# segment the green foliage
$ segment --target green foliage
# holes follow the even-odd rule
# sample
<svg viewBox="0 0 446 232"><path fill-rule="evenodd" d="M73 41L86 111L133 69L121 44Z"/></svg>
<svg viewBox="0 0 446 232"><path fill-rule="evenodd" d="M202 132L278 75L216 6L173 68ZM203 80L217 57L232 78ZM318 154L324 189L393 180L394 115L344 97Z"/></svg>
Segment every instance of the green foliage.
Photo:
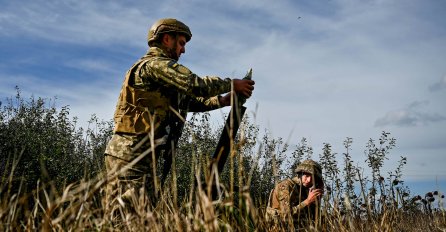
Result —
<svg viewBox="0 0 446 232"><path fill-rule="evenodd" d="M112 123L100 122L94 115L90 123L95 126L85 131L81 128L76 128L76 118L69 120L69 106L64 106L59 109L56 108L54 99L48 100L32 97L28 100L23 99L17 87L17 95L13 98L8 98L5 105L0 109L0 159L0 171L2 175L1 188L17 191L18 183L23 180L23 192L34 190L39 179L46 185L50 184L60 191L64 185L78 181L85 177L95 176L103 167L103 153L106 141L111 133Z"/></svg>
<svg viewBox="0 0 446 232"><path fill-rule="evenodd" d="M289 176L293 176L294 175L294 171L301 162L302 161L306 159L310 159L312 157L313 153L313 149L312 147L308 145L308 142L306 138L302 138L300 143L296 146L296 149L292 152L292 156L291 165L289 172Z"/></svg>

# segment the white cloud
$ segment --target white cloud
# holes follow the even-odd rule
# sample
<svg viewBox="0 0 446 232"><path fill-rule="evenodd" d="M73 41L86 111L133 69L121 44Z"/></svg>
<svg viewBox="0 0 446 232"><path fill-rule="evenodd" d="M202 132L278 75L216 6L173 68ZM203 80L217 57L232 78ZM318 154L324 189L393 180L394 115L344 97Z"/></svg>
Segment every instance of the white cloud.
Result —
<svg viewBox="0 0 446 232"><path fill-rule="evenodd" d="M128 42L138 46L134 38L142 37L140 29L145 28L146 18L145 13L139 8L129 8L117 3L109 3L93 1L28 1L27 5L20 2L11 2L6 5L6 10L1 13L1 25L7 30L2 30L4 35L9 36L14 36L21 35L58 42L78 44L112 44Z"/></svg>
<svg viewBox="0 0 446 232"><path fill-rule="evenodd" d="M119 73L114 70L114 66L113 65L109 60L101 59L77 58L79 59L69 60L65 62L65 66L68 67L74 68L80 70L87 71L93 73L101 73L101 75L112 73L118 75Z"/></svg>
<svg viewBox="0 0 446 232"><path fill-rule="evenodd" d="M431 123L441 122L446 120L446 116L441 115L437 113L430 113L422 111L421 107L430 103L426 101L422 102L414 102L410 104L407 108L388 112L385 116L376 120L375 126L381 127L390 125L401 126L405 127L406 126L412 126L425 125Z"/></svg>

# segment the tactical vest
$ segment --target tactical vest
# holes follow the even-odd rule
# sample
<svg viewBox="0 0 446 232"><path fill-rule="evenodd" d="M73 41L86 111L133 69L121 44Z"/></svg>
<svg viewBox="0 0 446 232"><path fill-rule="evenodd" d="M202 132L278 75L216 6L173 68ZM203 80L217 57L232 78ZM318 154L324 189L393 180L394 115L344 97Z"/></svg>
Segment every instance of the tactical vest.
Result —
<svg viewBox="0 0 446 232"><path fill-rule="evenodd" d="M191 104L198 102L196 98L192 100L193 94L197 97L209 97L230 91L232 81L228 78L224 80L216 77L209 77L205 80L198 83L199 77L195 75L187 68L172 61L166 64L167 56L159 47L150 48L149 52L132 66L128 71L124 80L118 100L114 116L114 132L118 133L141 134L150 133L153 128L156 139L168 134L184 121ZM170 82L164 84L158 81L156 75L150 67L155 66L154 71L161 68L157 65L159 60L162 71L172 74L172 78L178 78L174 75L190 76L189 84L179 79L184 86L179 86L173 87ZM207 103L193 104L191 109L195 112L203 112L221 107L215 102L209 102ZM188 93L181 92L191 87ZM149 61L151 64L147 67Z"/></svg>
<svg viewBox="0 0 446 232"><path fill-rule="evenodd" d="M159 134L159 130L167 125L160 125L170 113L169 106L170 102L163 97L159 91L146 91L148 90L133 87L134 75L137 75L146 62L150 61L150 58L145 57L133 65L133 66L127 73L120 92L114 116L114 133L120 132L124 133L139 134L150 133L153 126L156 134L155 135Z"/></svg>

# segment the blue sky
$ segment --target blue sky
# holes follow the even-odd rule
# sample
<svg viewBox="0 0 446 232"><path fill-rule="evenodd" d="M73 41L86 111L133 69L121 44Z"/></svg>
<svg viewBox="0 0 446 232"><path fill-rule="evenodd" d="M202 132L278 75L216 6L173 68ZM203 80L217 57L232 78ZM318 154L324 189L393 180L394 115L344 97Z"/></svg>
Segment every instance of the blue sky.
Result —
<svg viewBox="0 0 446 232"><path fill-rule="evenodd" d="M441 0L328 0L312 1L290 0L275 1L247 0L210 1L206 0L126 1L31 0L17 1L0 0L0 94L1 100L15 95L14 86L18 85L25 96L56 97L59 105L70 105L72 116L85 123L93 113L104 119L111 119L123 77L128 68L147 51L146 34L151 24L159 18L168 17L178 18L190 26L193 36L180 62L200 76L210 75L241 78L252 66L256 87L254 94L247 104L251 115L260 127L270 130L275 137L282 137L291 144L298 144L303 137L307 138L317 158L324 143L330 143L340 157L343 152L342 143L347 136L353 138L353 156L357 164L364 166L364 153L366 142L371 138L377 140L383 130L389 132L397 139L397 147L391 153L385 170L394 170L401 155L408 157L408 163L404 169L405 179L417 187L419 182L430 183L439 180L442 190L446 189L446 28L446 2ZM221 118L226 109L213 112L213 118Z"/></svg>

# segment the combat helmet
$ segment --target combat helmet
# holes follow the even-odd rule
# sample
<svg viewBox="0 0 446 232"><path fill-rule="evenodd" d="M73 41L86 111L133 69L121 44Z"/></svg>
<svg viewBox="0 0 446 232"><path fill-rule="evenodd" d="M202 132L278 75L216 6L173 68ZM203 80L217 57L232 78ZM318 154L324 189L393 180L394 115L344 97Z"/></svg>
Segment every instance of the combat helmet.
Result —
<svg viewBox="0 0 446 232"><path fill-rule="evenodd" d="M162 18L164 19L160 19L153 24L150 29L148 33L148 42L149 46L152 46L154 42L158 40L161 34L172 32L180 33L185 35L186 36L186 40L187 42L191 39L192 35L191 31L190 31L189 27L182 22L176 19L172 18Z"/></svg>
<svg viewBox="0 0 446 232"><path fill-rule="evenodd" d="M298 165L295 171L297 173L307 173L311 174L320 179L322 179L322 169L319 163L316 162L310 159L304 161Z"/></svg>

